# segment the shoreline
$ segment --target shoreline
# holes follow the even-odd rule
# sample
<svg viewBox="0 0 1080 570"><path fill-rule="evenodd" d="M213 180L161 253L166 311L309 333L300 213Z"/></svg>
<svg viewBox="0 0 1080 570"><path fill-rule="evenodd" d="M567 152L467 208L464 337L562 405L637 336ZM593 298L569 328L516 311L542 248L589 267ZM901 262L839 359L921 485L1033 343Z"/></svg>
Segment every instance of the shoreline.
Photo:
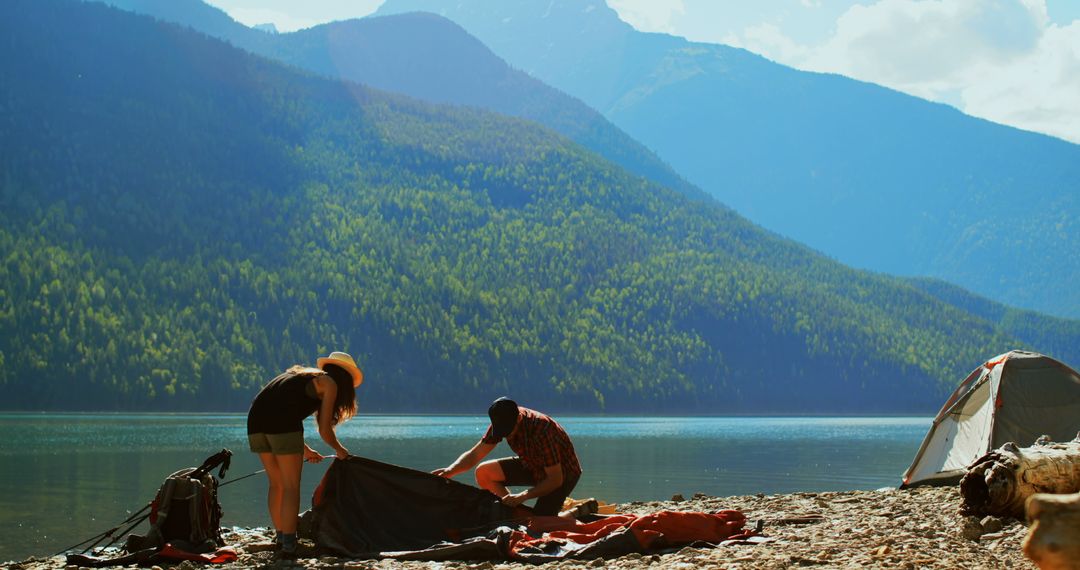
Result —
<svg viewBox="0 0 1080 570"><path fill-rule="evenodd" d="M870 491L807 492L716 497L700 494L681 500L627 502L616 505L619 513L646 514L663 510L694 511L740 510L746 515L748 527L764 520L763 534L774 540L760 544L737 544L708 548L685 547L665 554L630 554L601 562L585 560L568 560L544 564L550 567L614 567L619 569L717 567L754 569L799 567L832 568L888 567L893 568L1011 568L1036 570L1036 566L1021 553L1020 545L1028 530L1024 522L1012 519L962 517L958 512L960 500L956 487L921 487L907 490L885 489ZM421 569L430 568L526 569L537 566L518 562L406 562L390 560L352 560L329 556L299 559L297 565L309 568ZM235 570L272 564L273 556L267 549L265 528L235 528L224 530L227 543L235 547L241 559L229 564L200 566L186 563L159 566L187 570L200 567ZM58 557L5 562L5 567L15 570L39 570L68 568L62 555Z"/></svg>
<svg viewBox="0 0 1080 570"><path fill-rule="evenodd" d="M595 412L572 412L553 410L550 415L568 418L613 418L686 419L877 419L914 419L932 421L935 416L935 412L919 413L878 413L874 414L860 413L818 413L808 412L800 413L790 412L737 414L733 413L707 414L652 414L628 412L613 413ZM66 416L128 416L171 417L246 416L247 411L172 411L160 412L107 410L103 411L81 410L0 410L0 415L39 416L61 415ZM358 412L354 418L373 417L428 417L487 418L486 413L458 412Z"/></svg>

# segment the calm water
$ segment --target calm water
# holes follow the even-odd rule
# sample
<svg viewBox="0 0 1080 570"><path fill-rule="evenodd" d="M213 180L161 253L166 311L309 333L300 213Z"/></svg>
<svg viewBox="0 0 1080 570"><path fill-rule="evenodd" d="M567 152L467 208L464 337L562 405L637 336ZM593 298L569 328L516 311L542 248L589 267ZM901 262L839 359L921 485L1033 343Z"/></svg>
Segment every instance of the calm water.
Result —
<svg viewBox="0 0 1080 570"><path fill-rule="evenodd" d="M575 442L584 472L574 496L594 496L610 502L666 499L677 492L688 496L698 491L721 496L758 493L866 489L897 485L929 426L931 418L702 418L558 417ZM200 464L204 458L226 446L236 452L226 481L261 469L256 457L247 451L244 415L76 415L0 414L0 521L6 537L0 544L0 560L21 559L31 555L49 555L112 527L150 501L163 479L175 470ZM425 471L446 465L477 441L486 427L486 417L438 416L360 416L340 427L339 436L352 453ZM265 478L259 475L221 489L221 498L227 526L265 526ZM303 504L330 462L305 467ZM308 424L309 444L329 454ZM511 454L502 443L490 458Z"/></svg>

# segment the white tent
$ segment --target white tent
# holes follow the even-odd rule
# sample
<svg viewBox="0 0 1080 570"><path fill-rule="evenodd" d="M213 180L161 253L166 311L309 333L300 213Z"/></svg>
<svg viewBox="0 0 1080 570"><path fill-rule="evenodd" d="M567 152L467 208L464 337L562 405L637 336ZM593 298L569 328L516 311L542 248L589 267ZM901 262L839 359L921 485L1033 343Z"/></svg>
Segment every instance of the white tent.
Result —
<svg viewBox="0 0 1080 570"><path fill-rule="evenodd" d="M902 487L926 484L951 484L957 482L972 463L993 449L1011 441L1022 447L1031 446L1040 435L1048 435L1052 441L1070 441L1080 432L1080 375L1064 364L1044 355L1021 351L1012 351L993 358L973 371L952 394L936 417L911 465L904 474Z"/></svg>

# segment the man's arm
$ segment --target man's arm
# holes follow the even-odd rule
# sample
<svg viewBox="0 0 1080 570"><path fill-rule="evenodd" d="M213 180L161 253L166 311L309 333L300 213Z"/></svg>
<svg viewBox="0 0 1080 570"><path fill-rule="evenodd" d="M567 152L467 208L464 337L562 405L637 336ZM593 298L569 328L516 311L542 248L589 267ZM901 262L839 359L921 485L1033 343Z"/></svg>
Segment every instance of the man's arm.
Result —
<svg viewBox="0 0 1080 570"><path fill-rule="evenodd" d="M502 498L502 502L508 506L517 506L527 500L545 496L562 486L564 480L561 462L554 465L545 467L545 475L543 480L533 487L522 492L509 494Z"/></svg>
<svg viewBox="0 0 1080 570"><path fill-rule="evenodd" d="M458 474L469 470L474 467L495 448L497 444L489 444L481 440L469 450L463 454L449 466L432 471L433 474L448 478L454 477Z"/></svg>

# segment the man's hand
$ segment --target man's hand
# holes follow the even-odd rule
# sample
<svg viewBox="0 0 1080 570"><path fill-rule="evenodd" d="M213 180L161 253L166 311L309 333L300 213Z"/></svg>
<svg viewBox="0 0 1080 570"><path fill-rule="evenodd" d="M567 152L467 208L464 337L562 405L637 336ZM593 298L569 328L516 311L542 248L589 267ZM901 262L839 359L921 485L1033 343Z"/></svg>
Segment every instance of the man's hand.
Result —
<svg viewBox="0 0 1080 570"><path fill-rule="evenodd" d="M450 479L453 476L449 467L443 467L445 468L434 469L431 473L438 476Z"/></svg>
<svg viewBox="0 0 1080 570"><path fill-rule="evenodd" d="M523 491L521 492L508 494L501 499L502 504L512 507L520 506L524 502L529 499L528 495L528 491Z"/></svg>
<svg viewBox="0 0 1080 570"><path fill-rule="evenodd" d="M336 450L335 455L337 459L343 460L349 458L349 452L345 447L341 447Z"/></svg>
<svg viewBox="0 0 1080 570"><path fill-rule="evenodd" d="M317 463L322 462L323 458L321 454L309 447L305 447L303 454L304 461L311 463Z"/></svg>

